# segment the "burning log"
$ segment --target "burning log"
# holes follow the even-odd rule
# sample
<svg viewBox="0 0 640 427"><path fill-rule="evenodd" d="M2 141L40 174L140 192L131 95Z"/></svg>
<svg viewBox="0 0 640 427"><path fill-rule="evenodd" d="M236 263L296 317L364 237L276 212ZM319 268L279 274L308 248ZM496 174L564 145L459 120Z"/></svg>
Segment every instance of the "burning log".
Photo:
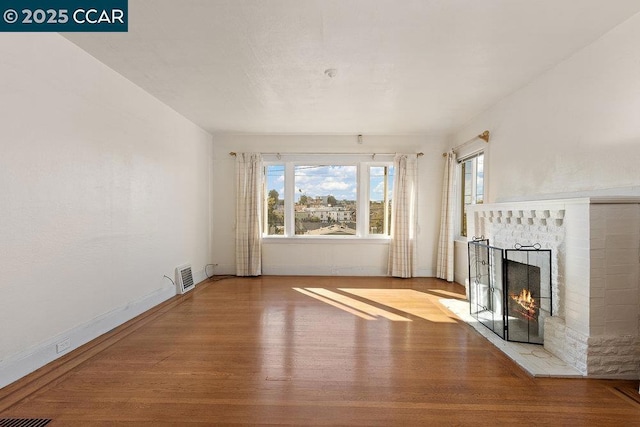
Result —
<svg viewBox="0 0 640 427"><path fill-rule="evenodd" d="M526 289L522 289L519 295L510 295L513 300L522 308L517 311L521 314L527 319L531 320L535 319L536 310L537 308L535 299L531 295L530 291Z"/></svg>

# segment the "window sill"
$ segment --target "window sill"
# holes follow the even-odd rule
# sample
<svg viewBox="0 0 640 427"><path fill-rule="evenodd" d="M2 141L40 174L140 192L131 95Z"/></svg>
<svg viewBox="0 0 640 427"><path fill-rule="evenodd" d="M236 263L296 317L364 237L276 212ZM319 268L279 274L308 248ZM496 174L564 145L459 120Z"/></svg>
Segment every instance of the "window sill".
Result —
<svg viewBox="0 0 640 427"><path fill-rule="evenodd" d="M390 242L390 238L386 237L354 237L332 236L328 236L306 237L302 236L298 237L281 237L270 236L268 237L263 237L261 241L265 244L371 244L388 245Z"/></svg>

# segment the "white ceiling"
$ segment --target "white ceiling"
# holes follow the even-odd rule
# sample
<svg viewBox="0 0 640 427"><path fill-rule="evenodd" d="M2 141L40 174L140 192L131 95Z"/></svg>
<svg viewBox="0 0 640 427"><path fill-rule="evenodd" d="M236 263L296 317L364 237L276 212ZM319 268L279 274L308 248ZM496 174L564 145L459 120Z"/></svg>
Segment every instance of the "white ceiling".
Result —
<svg viewBox="0 0 640 427"><path fill-rule="evenodd" d="M210 133L309 134L406 134L449 133L555 64L596 39L640 10L639 0L307 0L129 0L129 33L64 33L68 39ZM326 68L337 68L337 75L332 79L323 74Z"/></svg>

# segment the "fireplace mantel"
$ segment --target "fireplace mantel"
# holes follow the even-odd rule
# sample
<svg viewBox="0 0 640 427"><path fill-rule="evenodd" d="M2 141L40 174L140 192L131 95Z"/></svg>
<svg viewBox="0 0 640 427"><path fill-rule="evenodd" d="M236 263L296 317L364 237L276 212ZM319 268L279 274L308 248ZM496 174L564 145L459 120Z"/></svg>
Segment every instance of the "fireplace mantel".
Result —
<svg viewBox="0 0 640 427"><path fill-rule="evenodd" d="M519 201L469 206L467 216L468 238L484 236L489 239L492 245L508 248L517 244L530 245L536 243L553 252L552 269L554 315L545 321L545 348L587 376L610 378L640 379L640 262L638 258L640 251L640 197L614 197L608 196L530 201Z"/></svg>

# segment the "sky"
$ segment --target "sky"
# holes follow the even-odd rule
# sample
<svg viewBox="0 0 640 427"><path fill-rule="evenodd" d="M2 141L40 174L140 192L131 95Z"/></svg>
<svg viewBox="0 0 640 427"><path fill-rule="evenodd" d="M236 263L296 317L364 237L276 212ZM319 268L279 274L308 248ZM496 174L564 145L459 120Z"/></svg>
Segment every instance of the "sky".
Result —
<svg viewBox="0 0 640 427"><path fill-rule="evenodd" d="M297 165L295 169L295 201L299 200L300 196L304 194L310 197L334 196L338 200L356 200L357 178L357 166L321 166L315 165L311 166ZM272 165L268 167L267 180L267 191L274 189L279 193L280 199L284 199L284 165ZM384 185L382 173L383 167L371 167L371 183L370 200L383 200L383 193ZM388 190L390 194L394 183L391 177Z"/></svg>

